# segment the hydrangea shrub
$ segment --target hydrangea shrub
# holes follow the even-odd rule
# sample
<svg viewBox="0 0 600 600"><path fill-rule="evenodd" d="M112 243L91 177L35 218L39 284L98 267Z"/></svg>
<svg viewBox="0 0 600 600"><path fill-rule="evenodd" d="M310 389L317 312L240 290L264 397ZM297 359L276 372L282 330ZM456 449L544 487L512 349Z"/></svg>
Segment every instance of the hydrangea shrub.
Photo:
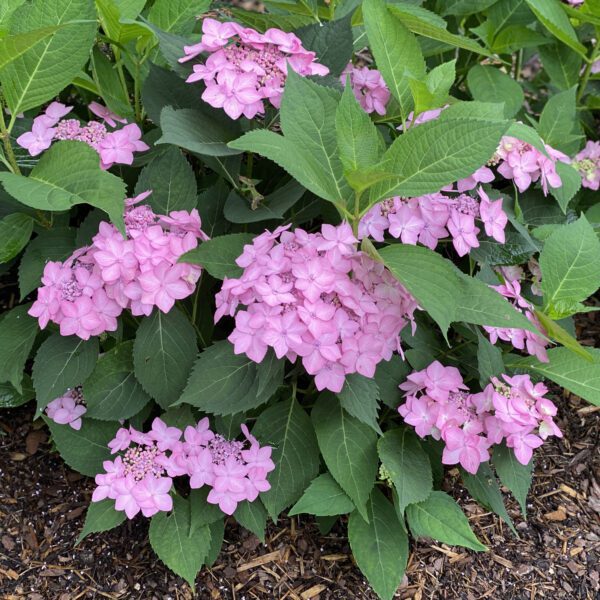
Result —
<svg viewBox="0 0 600 600"><path fill-rule="evenodd" d="M501 486L510 490L525 512L536 450L551 436L563 436L552 391L562 386L595 405L600 404L600 353L577 342L573 317L596 308L588 300L600 287L599 203L600 7L597 0L546 0L467 2L352 0L264 3L264 12L251 12L210 0L16 0L0 10L0 271L18 286L18 299L0 318L0 406L10 409L33 399L67 465L96 480L81 538L135 518L150 519L149 542L163 562L193 585L199 569L215 561L222 545L225 519L234 519L263 539L268 518L313 514L325 530L341 518L357 563L380 598L391 599L405 571L411 538L424 537L485 552L442 480L445 465L457 475L474 499L495 512L516 532L502 501Z"/></svg>

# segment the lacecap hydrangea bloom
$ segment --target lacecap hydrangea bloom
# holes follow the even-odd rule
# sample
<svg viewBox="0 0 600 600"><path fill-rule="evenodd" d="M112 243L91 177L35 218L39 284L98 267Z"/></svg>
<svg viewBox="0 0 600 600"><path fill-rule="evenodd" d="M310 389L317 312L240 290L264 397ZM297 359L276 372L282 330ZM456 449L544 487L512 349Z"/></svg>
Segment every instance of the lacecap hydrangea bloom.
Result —
<svg viewBox="0 0 600 600"><path fill-rule="evenodd" d="M87 412L87 408L83 403L83 395L81 386L76 387L68 390L61 396L51 401L46 407L45 411L48 417L53 421L58 424L68 425L76 430L81 429L82 423L81 417Z"/></svg>
<svg viewBox="0 0 600 600"><path fill-rule="evenodd" d="M349 63L340 76L341 83L345 86L348 78L355 97L365 112L370 113L375 112L381 115L385 115L386 111L386 106L390 98L390 92L380 72L376 69L371 69L367 67L357 67Z"/></svg>
<svg viewBox="0 0 600 600"><path fill-rule="evenodd" d="M259 493L271 489L266 477L275 467L271 457L272 447L261 446L255 437L251 435L245 425L241 426L245 441L229 440L210 430L208 418L204 418L195 425L187 426L184 431L176 427L169 426L159 418L154 418L150 432L143 433L132 427L119 429L114 438L108 445L112 453L119 455L113 460L103 462L104 473L96 474L95 481L97 486L92 497L93 503L109 498L115 501L115 510L124 511L130 520L140 512L148 518L160 511L171 511L173 504L170 492L173 487L173 477L188 476L190 488L197 489L206 485L211 488L207 498L208 502L219 506L225 514L232 515L240 501L255 501Z"/></svg>
<svg viewBox="0 0 600 600"><path fill-rule="evenodd" d="M202 230L200 217L196 209L190 211L174 211L167 215L156 215L149 205L138 205L152 192L147 192L127 201L124 217L127 235L124 239L114 225L102 221L90 246L80 248L64 262L50 261L45 266L37 298L28 313L38 319L41 328L45 328L49 321L59 324L61 335L76 335L83 339L117 329L117 318L124 309L130 309L133 315L150 315L155 305L166 314L177 300L185 298L193 293L201 272L200 266L177 262L180 256L198 245L198 240L208 239Z"/></svg>
<svg viewBox="0 0 600 600"><path fill-rule="evenodd" d="M600 142L588 140L583 150L576 155L573 164L578 170L582 177L582 186L590 189L596 191L600 190Z"/></svg>
<svg viewBox="0 0 600 600"><path fill-rule="evenodd" d="M534 449L542 445L544 440L551 435L563 437L553 418L557 413L557 408L551 400L545 397L549 390L541 383L533 384L528 375L502 376L503 381L494 377L481 393L471 393L457 368L444 366L436 360L422 371L414 371L400 387L405 393L406 402L397 409L405 422L413 427L420 438L430 436L445 443L441 462L448 465L460 464L467 472L475 474L481 463L490 459L490 447L506 439L506 445L512 449L517 460L525 465L530 462Z"/></svg>
<svg viewBox="0 0 600 600"><path fill-rule="evenodd" d="M77 119L68 119L64 118L73 108L57 102L52 102L47 108L43 114L34 119L31 131L23 134L17 138L17 142L21 147L26 148L31 156L37 156L47 149L55 141L67 140L82 141L97 151L100 157L100 166L105 170L116 164L125 164L129 165L133 164L134 153L148 150L149 146L141 140L142 133L137 124L127 124L127 120L119 117L100 104L93 102L88 107L91 112L100 118L104 122L92 120L84 124ZM107 125L113 128L117 127L117 122L125 125L110 132Z"/></svg>
<svg viewBox="0 0 600 600"><path fill-rule="evenodd" d="M451 236L454 247L459 256L463 256L479 246L479 236L484 229L486 235L501 243L505 242L505 229L508 219L502 208L502 199L491 200L481 187L477 199L467 194L461 193L455 196L440 192L414 198L406 198L394 197L373 206L360 221L358 230L359 238L370 237L377 241L383 241L385 232L407 244L415 245L419 243L435 250L439 240ZM477 227L478 222L483 228Z"/></svg>
<svg viewBox="0 0 600 600"><path fill-rule="evenodd" d="M278 358L286 357L293 362L299 357L307 372L315 377L317 390L341 391L346 375L357 372L367 377L373 377L378 362L390 359L394 351L400 349L399 332L411 320L418 304L384 266L357 250L355 237L349 224L336 226L324 224L320 233L308 233L300 228L290 232L289 225L257 236L236 261L244 270L240 278L226 278L216 300L215 322L225 315L235 316L235 329L228 339L234 344L234 351L260 363L271 347ZM237 311L240 304L246 307Z"/></svg>
<svg viewBox="0 0 600 600"><path fill-rule="evenodd" d="M213 107L222 108L231 119L238 119L243 115L250 119L265 112L265 101L279 108L286 78L288 66L300 75L326 75L330 69L316 62L316 54L305 49L297 35L274 28L269 29L263 34L233 22L221 22L206 17L201 24L203 33L200 43L184 47L185 56L179 62L189 61L205 52L209 55L205 63L193 65L193 73L186 79L189 83L204 81L206 87L201 98Z"/></svg>

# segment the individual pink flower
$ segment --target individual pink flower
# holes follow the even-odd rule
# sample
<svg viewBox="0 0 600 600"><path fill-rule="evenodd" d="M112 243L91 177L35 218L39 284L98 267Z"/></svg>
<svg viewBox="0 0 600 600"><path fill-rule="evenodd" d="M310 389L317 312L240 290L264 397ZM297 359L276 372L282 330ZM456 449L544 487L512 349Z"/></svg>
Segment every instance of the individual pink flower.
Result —
<svg viewBox="0 0 600 600"><path fill-rule="evenodd" d="M190 286L184 279L188 267L184 264L171 265L165 262L161 262L158 266L141 274L138 279L143 291L141 299L143 303L154 304L163 312L169 312L174 305L175 301L189 296L191 292Z"/></svg>
<svg viewBox="0 0 600 600"><path fill-rule="evenodd" d="M45 122L38 121L34 121L31 131L23 134L18 137L16 141L20 146L28 150L31 156L36 156L40 154L45 150L50 147L55 134L55 129L47 126Z"/></svg>
<svg viewBox="0 0 600 600"><path fill-rule="evenodd" d="M132 492L133 497L145 517L150 517L161 511L167 512L173 509L173 501L169 492L172 487L172 479L168 477L147 477L133 487Z"/></svg>
<svg viewBox="0 0 600 600"><path fill-rule="evenodd" d="M113 127L113 128L117 126L117 122L122 123L127 123L126 119L120 117L111 111L106 107L94 101L88 105L88 109L95 115L99 117L106 122L109 126Z"/></svg>
<svg viewBox="0 0 600 600"><path fill-rule="evenodd" d="M505 235L504 231L508 221L508 217L502 208L502 198L492 202L482 188L477 191L481 199L480 206L480 217L485 229L487 235L494 238L500 243L505 244Z"/></svg>
<svg viewBox="0 0 600 600"><path fill-rule="evenodd" d="M474 218L470 215L457 212L452 212L448 222L447 227L453 238L453 244L455 249L459 256L463 256L469 253L470 249L479 247L479 242L477 238L478 229L475 225Z"/></svg>

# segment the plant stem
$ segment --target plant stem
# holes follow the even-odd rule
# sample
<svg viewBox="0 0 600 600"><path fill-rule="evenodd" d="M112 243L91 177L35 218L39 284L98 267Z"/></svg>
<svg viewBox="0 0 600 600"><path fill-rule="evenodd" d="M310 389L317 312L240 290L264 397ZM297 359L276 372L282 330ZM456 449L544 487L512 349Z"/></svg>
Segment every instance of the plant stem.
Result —
<svg viewBox="0 0 600 600"><path fill-rule="evenodd" d="M590 58L587 61L577 94L576 99L577 104L579 104L585 92L591 73L592 68L594 63L600 52L600 40L597 40L592 50Z"/></svg>
<svg viewBox="0 0 600 600"><path fill-rule="evenodd" d="M4 116L4 103L0 102L0 135L2 138L6 156L12 172L18 175L21 173L10 141L10 129L6 127Z"/></svg>

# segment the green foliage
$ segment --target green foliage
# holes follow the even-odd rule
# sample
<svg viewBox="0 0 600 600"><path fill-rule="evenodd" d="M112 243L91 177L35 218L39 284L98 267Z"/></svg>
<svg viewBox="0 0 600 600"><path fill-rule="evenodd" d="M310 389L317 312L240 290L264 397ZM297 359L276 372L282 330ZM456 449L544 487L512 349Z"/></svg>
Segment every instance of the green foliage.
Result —
<svg viewBox="0 0 600 600"><path fill-rule="evenodd" d="M330 516L351 513L354 509L354 505L329 473L324 473L312 481L310 485L300 499L288 512L289 516L303 513L312 514L318 516Z"/></svg>
<svg viewBox="0 0 600 600"><path fill-rule="evenodd" d="M531 486L533 465L533 460L527 465L523 465L517 461L513 451L504 444L495 447L493 454L492 461L498 476L503 485L509 489L519 504L523 515L526 516L526 503L527 495Z"/></svg>
<svg viewBox="0 0 600 600"><path fill-rule="evenodd" d="M97 502L91 502L88 508L84 525L77 540L77 545L86 537L92 533L102 532L110 530L125 522L126 516L124 512L116 511L114 507L114 501L108 499Z"/></svg>
<svg viewBox="0 0 600 600"><path fill-rule="evenodd" d="M467 78L467 82L474 99L484 102L504 102L504 113L507 118L515 116L519 111L524 101L524 94L520 85L508 75L498 69L488 66L476 65L469 70Z"/></svg>
<svg viewBox="0 0 600 600"><path fill-rule="evenodd" d="M33 346L38 330L37 322L27 314L31 304L25 304L14 308L6 313L0 322L0 382L10 382L19 394L23 392L22 386L25 364Z"/></svg>

